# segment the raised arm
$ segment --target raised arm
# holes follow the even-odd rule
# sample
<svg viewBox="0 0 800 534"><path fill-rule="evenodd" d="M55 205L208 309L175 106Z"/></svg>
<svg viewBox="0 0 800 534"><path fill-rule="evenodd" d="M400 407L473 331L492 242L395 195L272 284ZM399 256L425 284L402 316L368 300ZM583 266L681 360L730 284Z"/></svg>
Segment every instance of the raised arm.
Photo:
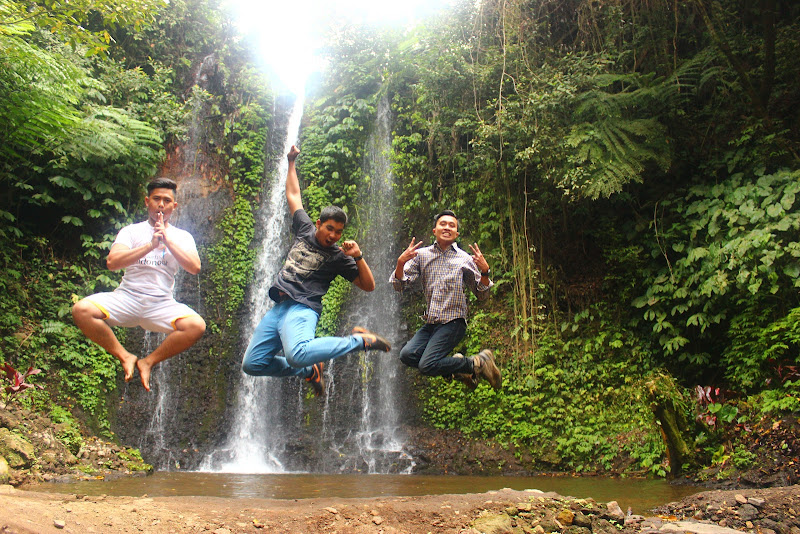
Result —
<svg viewBox="0 0 800 534"><path fill-rule="evenodd" d="M479 273L480 278L476 280L472 278L469 285L479 300L482 300L488 297L488 292L493 284L489 277L490 273L490 269L487 261L480 250L479 246L475 243L469 245L473 253L472 260Z"/></svg>
<svg viewBox="0 0 800 534"><path fill-rule="evenodd" d="M364 259L359 246L355 241L349 240L342 242L340 247L345 254L356 259L356 264L358 271L357 277L353 280L353 284L366 292L370 292L374 290L376 286L373 275L370 268Z"/></svg>
<svg viewBox="0 0 800 534"><path fill-rule="evenodd" d="M294 144L287 155L288 163L288 167L286 183L286 194L290 215L293 215L299 209L303 209L301 194L298 177L296 172L295 161L300 152Z"/></svg>

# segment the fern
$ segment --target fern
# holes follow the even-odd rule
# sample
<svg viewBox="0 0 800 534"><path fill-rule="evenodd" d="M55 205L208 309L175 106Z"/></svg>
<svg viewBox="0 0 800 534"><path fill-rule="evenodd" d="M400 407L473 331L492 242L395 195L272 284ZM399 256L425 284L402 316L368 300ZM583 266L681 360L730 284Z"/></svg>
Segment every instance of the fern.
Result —
<svg viewBox="0 0 800 534"><path fill-rule="evenodd" d="M565 140L566 145L574 149L568 160L577 170L563 179L559 185L566 190L578 188L585 196L596 199L602 196L607 197L620 191L630 182L641 182L643 173L652 165L666 171L672 162L668 143L666 128L652 117L665 106L681 97L678 84L673 80L658 79L632 74L604 74L592 78L598 88L586 92L579 96L575 112L579 122L573 126ZM644 118L635 115L652 115Z"/></svg>
<svg viewBox="0 0 800 534"><path fill-rule="evenodd" d="M62 333L64 329L67 325L65 323L58 321L43 321L42 326L42 333L46 335L49 334L58 334Z"/></svg>

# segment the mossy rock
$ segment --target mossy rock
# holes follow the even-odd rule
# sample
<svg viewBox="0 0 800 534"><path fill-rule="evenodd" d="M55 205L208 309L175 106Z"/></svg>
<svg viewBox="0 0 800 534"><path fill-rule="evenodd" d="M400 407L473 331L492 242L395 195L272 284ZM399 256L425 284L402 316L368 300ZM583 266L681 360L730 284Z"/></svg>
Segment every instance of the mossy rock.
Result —
<svg viewBox="0 0 800 534"><path fill-rule="evenodd" d="M22 437L15 434L6 428L0 428L0 456L4 457L11 468L30 468L34 463L36 459L34 448L32 444Z"/></svg>

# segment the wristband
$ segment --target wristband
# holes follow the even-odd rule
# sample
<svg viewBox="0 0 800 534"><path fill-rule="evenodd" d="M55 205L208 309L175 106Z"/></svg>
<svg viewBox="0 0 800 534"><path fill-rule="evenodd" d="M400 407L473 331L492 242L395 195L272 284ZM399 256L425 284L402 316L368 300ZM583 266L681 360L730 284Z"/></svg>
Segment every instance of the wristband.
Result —
<svg viewBox="0 0 800 534"><path fill-rule="evenodd" d="M486 270L488 271L482 272L480 273L482 277L489 277L491 270L489 269Z"/></svg>
<svg viewBox="0 0 800 534"><path fill-rule="evenodd" d="M363 259L363 254L360 255L356 257L354 257L354 259L356 262Z"/></svg>

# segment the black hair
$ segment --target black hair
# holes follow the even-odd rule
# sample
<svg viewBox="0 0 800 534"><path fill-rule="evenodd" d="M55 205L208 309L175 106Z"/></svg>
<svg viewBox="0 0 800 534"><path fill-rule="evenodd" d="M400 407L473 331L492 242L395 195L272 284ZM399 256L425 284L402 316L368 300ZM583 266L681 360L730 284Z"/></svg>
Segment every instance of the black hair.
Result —
<svg viewBox="0 0 800 534"><path fill-rule="evenodd" d="M340 208L336 206L328 206L323 208L319 216L319 221L323 223L329 220L334 220L335 222L339 222L345 225L347 224L348 218L345 212Z"/></svg>
<svg viewBox="0 0 800 534"><path fill-rule="evenodd" d="M458 227L459 221L455 214L452 210L446 209L447 210L443 210L435 216L434 221L435 226L437 224L439 219L444 216L450 216L456 219Z"/></svg>
<svg viewBox="0 0 800 534"><path fill-rule="evenodd" d="M159 188L170 189L173 191L177 191L177 183L173 180L169 178L164 177L160 177L152 180L148 183L147 188L148 196L155 189Z"/></svg>

